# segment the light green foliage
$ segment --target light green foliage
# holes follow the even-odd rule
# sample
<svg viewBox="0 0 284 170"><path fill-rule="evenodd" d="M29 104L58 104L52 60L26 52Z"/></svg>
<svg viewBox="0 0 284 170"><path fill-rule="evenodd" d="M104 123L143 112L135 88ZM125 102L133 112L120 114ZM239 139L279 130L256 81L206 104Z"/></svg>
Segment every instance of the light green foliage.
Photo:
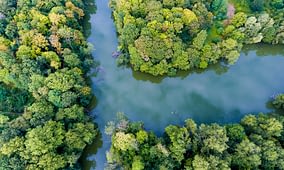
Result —
<svg viewBox="0 0 284 170"><path fill-rule="evenodd" d="M238 51L234 50L232 51L230 51L225 58L227 59L229 64L232 65L238 60L240 53Z"/></svg>
<svg viewBox="0 0 284 170"><path fill-rule="evenodd" d="M64 59L64 63L65 63L71 68L78 67L82 64L80 59L79 59L78 55L77 55L74 53L66 53L63 55Z"/></svg>
<svg viewBox="0 0 284 170"><path fill-rule="evenodd" d="M221 169L224 170L228 170L230 169L229 164L228 162L219 158L215 156L210 155L209 157L205 157L198 155L197 154L194 158L194 160L192 162L192 168L198 170L217 170ZM189 167L188 169L190 169Z"/></svg>
<svg viewBox="0 0 284 170"><path fill-rule="evenodd" d="M120 64L130 64L134 70L148 73L155 76L164 75L174 76L178 70L189 70L197 68L205 69L211 64L215 64L221 59L226 59L229 65L235 64L239 57L243 44L253 44L262 42L274 44L284 44L284 35L283 6L283 0L269 0L268 2L261 0L230 0L191 1L181 0L177 1L167 0L160 1L156 0L139 1L119 0L111 0L110 6L113 10L113 15L118 34L119 42L119 50L123 53L117 62ZM236 47L235 49L224 48L229 39L235 41ZM260 15L251 11L263 11Z"/></svg>
<svg viewBox="0 0 284 170"><path fill-rule="evenodd" d="M273 102L273 105L278 109L284 109L284 94L279 94L281 95L277 95L277 96Z"/></svg>
<svg viewBox="0 0 284 170"><path fill-rule="evenodd" d="M194 158L193 162L192 163L193 168L197 170L209 170L209 163L202 157L198 155L197 154Z"/></svg>
<svg viewBox="0 0 284 170"><path fill-rule="evenodd" d="M84 108L76 104L77 105L74 105L70 107L62 109L62 108L59 109L56 115L56 120L64 121L66 123L79 122L83 121L85 117L84 116Z"/></svg>
<svg viewBox="0 0 284 170"><path fill-rule="evenodd" d="M48 101L49 101L56 106L60 108L64 107L68 107L75 103L77 99L78 95L76 93L69 91L63 93L57 90L50 90L48 94Z"/></svg>
<svg viewBox="0 0 284 170"><path fill-rule="evenodd" d="M11 156L13 153L23 151L24 149L24 139L22 138L16 137L12 139L8 142L3 144L0 150L0 153L4 155Z"/></svg>
<svg viewBox="0 0 284 170"><path fill-rule="evenodd" d="M130 57L124 61L130 60L129 61L134 70L145 72L154 75L165 75L163 74L174 75L177 70L188 70L192 67L189 60L190 56L187 52L187 47L189 47L192 42L198 50L202 49L204 43L207 36L206 29L199 34L201 39L196 38L196 34L201 31L199 29L200 24L205 25L212 20L212 14L206 8L200 4L195 7L194 9L186 8L189 2L183 1L162 1L162 5L159 1L154 0L147 2L141 1L139 5L134 1L111 1L111 7L115 8L113 15L116 21L117 30L120 36L119 37L120 44L119 49L124 52L130 55L122 55ZM192 66L199 67L199 60ZM187 41L195 37L195 43L191 40ZM182 40L187 38L186 43Z"/></svg>
<svg viewBox="0 0 284 170"><path fill-rule="evenodd" d="M146 131L140 130L140 131L136 133L136 137L138 142L141 144L144 142L146 142L148 139L148 135Z"/></svg>
<svg viewBox="0 0 284 170"><path fill-rule="evenodd" d="M142 161L141 162L141 157L135 157L133 162L132 165L132 170L143 170L144 169L144 165Z"/></svg>
<svg viewBox="0 0 284 170"><path fill-rule="evenodd" d="M58 69L61 65L59 56L54 52L52 51L48 51L50 52L43 52L42 55L50 64L50 66L56 69Z"/></svg>
<svg viewBox="0 0 284 170"><path fill-rule="evenodd" d="M281 157L283 153L283 148L278 146L274 141L268 140L267 141L263 141L261 145L262 147L262 154L263 166L262 164L263 169L277 169L275 168L279 167L279 169L283 168L283 164L282 162L284 158L282 157Z"/></svg>
<svg viewBox="0 0 284 170"><path fill-rule="evenodd" d="M2 0L0 4L0 83L0 169L45 169L49 170L64 169L78 169L79 166L77 162L85 146L93 141L94 137L98 135L97 129L85 112L91 96L91 88L89 87L85 78L92 62L91 51L91 46L86 42L81 24L81 20L84 15L84 3L80 1L38 0L33 1L21 0L16 1L12 0Z"/></svg>
<svg viewBox="0 0 284 170"><path fill-rule="evenodd" d="M243 12L239 12L235 14L231 22L233 23L231 24L238 28L242 26L246 23L247 17L247 15Z"/></svg>
<svg viewBox="0 0 284 170"><path fill-rule="evenodd" d="M183 11L183 15L184 14L182 18L184 24L185 22L185 25L190 25L192 22L197 21L198 21L198 19L194 12L192 12L192 11L188 9L184 9Z"/></svg>
<svg viewBox="0 0 284 170"><path fill-rule="evenodd" d="M246 139L241 142L241 143L237 145L237 147L233 156L232 162L233 166L235 166L239 169L256 169L260 164L261 166L261 158L260 156L261 148L256 145L252 142Z"/></svg>
<svg viewBox="0 0 284 170"><path fill-rule="evenodd" d="M172 154L172 157L176 159L179 165L184 158L184 155L186 151L187 148L189 147L191 140L189 136L188 132L186 128L179 128L175 126L168 126L165 130L167 135L169 136L171 143L169 147L170 150Z"/></svg>
<svg viewBox="0 0 284 170"><path fill-rule="evenodd" d="M271 118L266 115L262 114L261 114L257 117L253 115L249 115L242 119L241 124L246 128L248 132L258 134L266 138L278 137L282 135L281 134L283 130L283 124L275 118Z"/></svg>
<svg viewBox="0 0 284 170"><path fill-rule="evenodd" d="M207 37L207 32L204 30L201 31L201 32L197 34L197 35L193 40L193 47L197 49L197 50L201 50L204 44Z"/></svg>
<svg viewBox="0 0 284 170"><path fill-rule="evenodd" d="M200 144L202 145L201 152L205 153L208 152L217 153L221 153L227 149L228 147L226 143L229 140L227 136L226 137L226 132L224 128L216 124L213 124L209 126L202 124L199 128L199 132Z"/></svg>
<svg viewBox="0 0 284 170"><path fill-rule="evenodd" d="M112 137L112 145L110 150L107 155L108 159L109 167L113 166L117 168L131 169L184 169L211 170L248 169L279 169L283 168L284 153L283 144L283 131L281 127L283 126L283 116L279 115L266 115L260 114L256 116L250 115L244 117L240 124L231 124L222 126L217 124L212 124L208 125L202 124L198 126L193 120L189 119L185 121L185 125L180 127L172 124L165 128L165 136L158 138L151 132L147 132L143 129L141 124L133 123L128 123L125 129L117 126L122 122L112 123L116 128Z"/></svg>
<svg viewBox="0 0 284 170"><path fill-rule="evenodd" d="M83 79L81 76L81 70L76 68L75 68L71 70L65 69L63 69L51 74L46 78L45 83L46 84L48 88L55 90L62 91L60 92L65 92L73 88L80 88L80 85L81 87L83 83Z"/></svg>
<svg viewBox="0 0 284 170"><path fill-rule="evenodd" d="M0 123L1 125L0 124L1 127L5 125L9 120L9 117L1 114L0 117Z"/></svg>
<svg viewBox="0 0 284 170"><path fill-rule="evenodd" d="M80 151L84 149L86 145L92 142L93 138L93 136L97 134L97 133L94 129L94 125L91 123L85 123L87 124L80 123L76 123L72 125L72 129L71 127L66 133L65 136L65 140L67 148L67 149L70 153L76 151Z"/></svg>
<svg viewBox="0 0 284 170"><path fill-rule="evenodd" d="M39 127L35 128L28 132L26 136L27 140L25 141L25 145L26 149L25 152L29 155L37 157L37 156L41 156L49 152L55 152L57 147L58 147L63 144L64 134L63 124L52 121L48 121L43 127Z"/></svg>
<svg viewBox="0 0 284 170"><path fill-rule="evenodd" d="M115 134L114 138L114 142L113 146L119 150L125 151L127 150L131 150L135 149L137 144L136 145L136 140L134 136L130 134L126 134L122 132L119 132Z"/></svg>

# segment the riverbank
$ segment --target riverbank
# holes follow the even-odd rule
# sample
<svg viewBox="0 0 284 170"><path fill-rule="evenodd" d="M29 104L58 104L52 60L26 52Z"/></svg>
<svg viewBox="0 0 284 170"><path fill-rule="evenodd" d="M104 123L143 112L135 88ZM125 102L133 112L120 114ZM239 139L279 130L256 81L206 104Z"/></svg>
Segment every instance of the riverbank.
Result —
<svg viewBox="0 0 284 170"><path fill-rule="evenodd" d="M272 94L283 91L283 87L284 75L279 74L283 69L284 61L283 54L284 56L283 46L268 46L259 44L252 46L245 46L239 60L235 65L228 68L223 65L216 65L204 71L184 72L176 77L153 77L139 72L135 72L126 67L117 67L116 62L112 55L117 49L117 37L110 10L107 1L103 0L96 0L97 10L96 14L92 15L90 20L92 24L92 33L88 40L90 43L95 44L96 48L92 55L100 62L100 67L104 70L99 73L97 77L91 78L94 83L93 88L98 100L97 106L92 112L98 123L99 129L103 132L107 123L116 117L116 113L120 111L124 112L131 121L143 121L146 130L152 130L159 136L163 133L163 129L169 124L182 125L184 120L188 118L192 118L198 123L208 123L217 122L221 124L239 122L245 113L258 113L259 111L268 112L271 110L264 105ZM111 138L103 134L101 139L103 142L102 146L96 150L94 146L86 151L87 159L89 163L85 169L94 169L103 170L106 160L105 152L110 148ZM92 166L90 161L96 162Z"/></svg>

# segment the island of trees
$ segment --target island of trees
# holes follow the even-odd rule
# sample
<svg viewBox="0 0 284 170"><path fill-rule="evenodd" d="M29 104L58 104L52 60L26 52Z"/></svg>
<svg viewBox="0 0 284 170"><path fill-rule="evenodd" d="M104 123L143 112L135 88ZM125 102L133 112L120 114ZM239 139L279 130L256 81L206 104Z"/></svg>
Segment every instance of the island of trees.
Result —
<svg viewBox="0 0 284 170"><path fill-rule="evenodd" d="M278 0L163 0L111 0L110 6L113 10L113 15L119 38L119 45L118 49L121 53L118 59L118 64L129 64L134 70L156 75L167 75L174 76L179 70L204 69L209 65L224 62L230 65L235 63L238 59L243 45L259 43L278 44L284 44L284 0ZM168 170L183 169L190 170L261 169L269 170L276 169L284 169L284 94L278 94L271 102L277 111L268 114L248 115L243 118L240 123L220 125L215 123L198 125L191 119L186 120L184 126L169 125L161 137L156 136L153 132L149 132L144 129L142 122L130 122L122 113L118 113L118 120L114 122L109 122L104 132L112 136L112 144L110 149L107 153L108 164L106 169L114 169L119 168L136 170L149 169Z"/></svg>
<svg viewBox="0 0 284 170"><path fill-rule="evenodd" d="M114 169L121 167L126 170L130 169L135 170L151 169L164 170L177 170L181 169L190 170L222 170L237 169L241 170L245 169L250 170L262 169L267 170L280 170L284 169L284 116L280 114L276 113L253 115L248 115L243 118L240 123L220 125L215 123L211 124L202 124L198 125L191 119L186 120L183 126L170 125L165 128L165 132L162 137L158 137L152 132L147 132L143 127L143 123L139 122L130 122L123 114L119 113L117 122L109 122L105 130L107 134L112 135L112 143L111 148L107 155L108 164L106 169ZM284 111L284 94L279 94L272 103L279 111Z"/></svg>
<svg viewBox="0 0 284 170"><path fill-rule="evenodd" d="M98 134L98 130L90 118L86 114L88 105L92 96L91 89L87 83L87 74L93 62L91 54L91 45L87 43L83 33L82 22L85 4L80 0L0 0L0 7L0 127L0 169L6 170L37 169L45 169L49 170L60 169L75 169L79 168L77 161L86 145L91 143Z"/></svg>
<svg viewBox="0 0 284 170"><path fill-rule="evenodd" d="M111 0L110 4L113 10L113 15L119 38L119 45L118 50L122 53L117 60L119 64L129 64L135 71L139 71L155 75L175 75L178 70L204 69L211 65L223 61L230 65L235 63L239 57L243 44L265 43L274 44L284 44L284 4L283 0L130 0Z"/></svg>

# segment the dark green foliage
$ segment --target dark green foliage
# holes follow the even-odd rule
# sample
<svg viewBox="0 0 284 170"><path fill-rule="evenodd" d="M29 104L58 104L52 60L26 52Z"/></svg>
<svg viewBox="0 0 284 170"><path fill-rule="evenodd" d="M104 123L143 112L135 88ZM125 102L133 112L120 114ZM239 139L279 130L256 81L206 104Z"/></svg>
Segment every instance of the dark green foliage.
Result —
<svg viewBox="0 0 284 170"><path fill-rule="evenodd" d="M284 109L284 94L281 94L277 95L274 101L273 100L273 105L278 109Z"/></svg>
<svg viewBox="0 0 284 170"><path fill-rule="evenodd" d="M5 11L5 17L1 18L0 41L0 169L74 169L79 168L77 162L83 150L87 144L90 144L98 133L97 129L85 112L92 96L90 87L89 87L85 78L92 64L91 45L86 42L81 25L84 5L82 1L42 0L29 1L25 0L18 0L16 9L16 1L4 0L0 2L0 14Z"/></svg>
<svg viewBox="0 0 284 170"><path fill-rule="evenodd" d="M277 9L280 9L284 7L284 1L282 0L272 0L271 3L272 6Z"/></svg>
<svg viewBox="0 0 284 170"><path fill-rule="evenodd" d="M264 5L265 1L263 0L250 0L250 6L253 11L263 11L264 9Z"/></svg>
<svg viewBox="0 0 284 170"><path fill-rule="evenodd" d="M0 84L0 111L3 112L7 112L18 113L18 114L24 111L24 106L29 104L31 97L29 93L27 92L16 89L13 89L8 87L3 84Z"/></svg>

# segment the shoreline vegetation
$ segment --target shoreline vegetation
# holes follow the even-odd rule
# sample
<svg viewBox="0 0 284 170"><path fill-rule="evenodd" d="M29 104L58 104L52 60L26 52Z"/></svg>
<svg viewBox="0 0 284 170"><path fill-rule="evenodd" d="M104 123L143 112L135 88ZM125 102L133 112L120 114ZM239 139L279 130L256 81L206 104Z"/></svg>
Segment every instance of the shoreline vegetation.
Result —
<svg viewBox="0 0 284 170"><path fill-rule="evenodd" d="M81 169L78 161L84 148L94 140L99 133L96 126L88 115L88 106L93 96L91 88L88 83L87 75L94 64L92 56L92 45L87 42L83 32L82 21L88 6L87 1L75 0L37 0L33 1L21 0L2 0L0 4L0 98L0 169Z"/></svg>
<svg viewBox="0 0 284 170"><path fill-rule="evenodd" d="M273 95L272 106L276 109L275 112L266 114L260 113L256 115L247 114L239 123L221 125L216 123L198 125L191 119L186 119L183 126L173 125L166 126L164 134L160 137L156 136L153 132L144 130L143 122L132 122L128 120L124 113L117 113L117 120L108 122L105 128L105 133L111 136L112 142L111 148L106 153L108 163L104 169L109 170L120 168L137 170L150 169L158 169L162 170L173 169L200 170L205 170L220 169L225 170L234 169L238 170L245 169L284 169L284 94Z"/></svg>
<svg viewBox="0 0 284 170"><path fill-rule="evenodd" d="M85 12L92 9L88 6L89 0L1 0L0 5L0 169L48 169L81 169L79 160L85 147L99 137L99 130L88 113L90 107L95 104L88 77L95 64L92 55L92 46L85 38L91 33L83 30ZM245 44L265 43L272 44L284 44L284 0L136 0L110 0L119 40L118 52L113 53L113 57L117 59L118 64L129 65L135 70L156 76L161 75L174 76L181 70L205 69L214 64L222 62L232 65L238 60L240 51ZM130 122L122 113L118 113L118 120L107 123L105 133L112 136L112 146L106 154L108 163L105 169L116 169L120 168L137 170L148 169L188 169L210 170L215 169L284 169L284 115L276 111L268 114L247 115L237 124L220 125L215 123L198 125L191 119L186 120L184 126L168 125L162 138L145 130L142 122ZM280 111L284 112L284 94L272 95L271 105Z"/></svg>
<svg viewBox="0 0 284 170"><path fill-rule="evenodd" d="M197 1L145 0L141 1L117 0L110 0L110 6L113 10L113 16L117 30L119 42L118 52L121 53L117 60L118 65L130 65L134 70L154 75L155 76L162 75L175 76L178 71L197 69L205 69L210 65L220 62L224 62L230 65L234 64L238 59L243 45L248 44L264 43L273 44L284 44L284 21L283 17L284 9L284 4L282 0L242 0L238 1L230 0L207 0Z"/></svg>
<svg viewBox="0 0 284 170"><path fill-rule="evenodd" d="M162 75L175 76L179 70L205 69L210 65L221 61L230 65L235 63L238 59L243 45L260 43L275 44L284 44L284 0L228 0L177 1L165 0L111 0L110 6L113 10L113 15L118 34L119 44L118 50L120 55L117 60L118 64L129 65L136 71L144 72L156 76ZM118 113L117 120L109 122L105 128L105 133L111 136L112 142L111 148L106 154L108 163L105 169L115 169L119 168L136 170L149 169L158 169L162 170L171 169L201 170L228 169L284 169L284 94L273 95L270 103L276 109L272 113L253 115L246 115L239 123L219 125L215 123L198 125L191 119L185 120L184 126L170 125L165 128L164 136L158 137L153 132L144 130L143 122L130 122L123 113Z"/></svg>

